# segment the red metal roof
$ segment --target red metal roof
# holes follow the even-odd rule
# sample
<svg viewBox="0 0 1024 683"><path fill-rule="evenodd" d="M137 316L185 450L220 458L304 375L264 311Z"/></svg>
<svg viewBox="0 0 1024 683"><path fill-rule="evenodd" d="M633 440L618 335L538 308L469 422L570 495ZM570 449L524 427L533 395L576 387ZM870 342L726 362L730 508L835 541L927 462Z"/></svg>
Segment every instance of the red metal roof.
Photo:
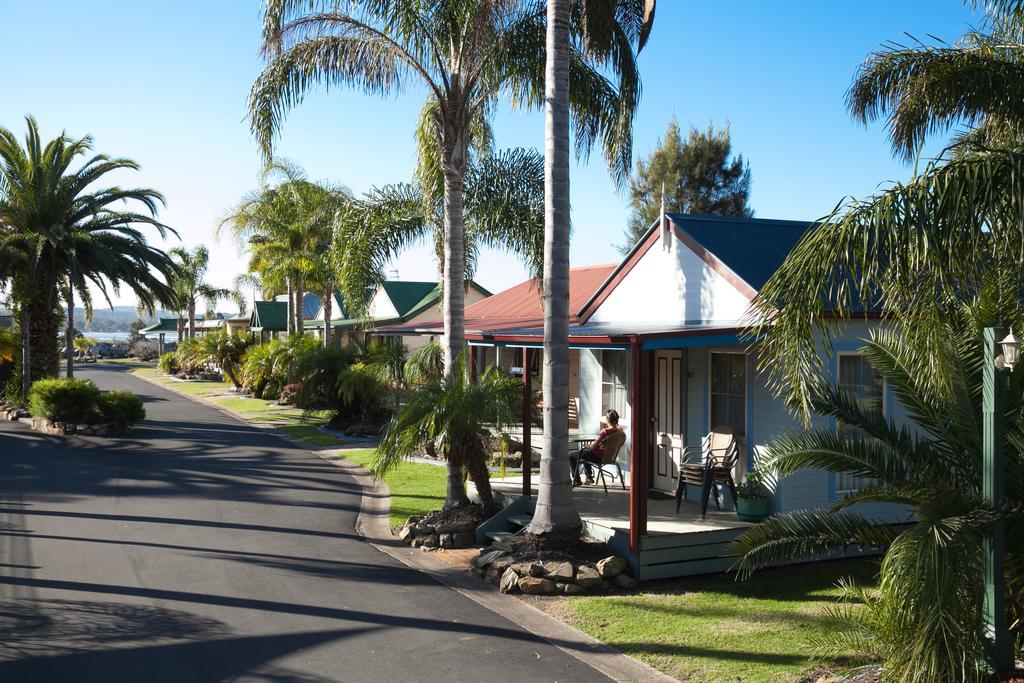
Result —
<svg viewBox="0 0 1024 683"><path fill-rule="evenodd" d="M484 330L518 329L543 323L542 294L537 281L530 279L484 299L467 307L465 311L465 328L467 333ZM580 310L612 272L618 264L604 264L570 268L569 299L570 324L575 324ZM419 330L426 331L441 330L444 325L439 321L434 323L391 325L380 328L377 331L406 331Z"/></svg>

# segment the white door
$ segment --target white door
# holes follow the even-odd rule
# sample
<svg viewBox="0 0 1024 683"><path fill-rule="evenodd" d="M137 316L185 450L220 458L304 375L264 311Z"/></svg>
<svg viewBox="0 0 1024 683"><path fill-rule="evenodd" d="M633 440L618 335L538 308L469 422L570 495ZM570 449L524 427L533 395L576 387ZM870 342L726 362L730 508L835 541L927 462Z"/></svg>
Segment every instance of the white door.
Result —
<svg viewBox="0 0 1024 683"><path fill-rule="evenodd" d="M684 396L683 354L681 350L655 351L654 364L654 397L652 414L654 419L653 460L651 488L669 492L675 492L678 473L679 448L671 448L671 441L679 443L684 441L682 437L685 411Z"/></svg>

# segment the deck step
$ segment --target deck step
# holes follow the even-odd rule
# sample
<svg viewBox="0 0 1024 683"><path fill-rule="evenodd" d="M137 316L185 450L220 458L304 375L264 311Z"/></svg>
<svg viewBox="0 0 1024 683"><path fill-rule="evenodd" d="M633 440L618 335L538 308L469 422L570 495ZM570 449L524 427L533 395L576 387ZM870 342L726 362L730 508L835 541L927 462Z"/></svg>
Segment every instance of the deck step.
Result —
<svg viewBox="0 0 1024 683"><path fill-rule="evenodd" d="M498 541L507 540L515 537L517 535L515 533L506 531L489 531L491 532L486 532L486 536L493 541Z"/></svg>
<svg viewBox="0 0 1024 683"><path fill-rule="evenodd" d="M528 515L521 515L517 516L510 516L508 519L509 522L520 527L524 527L530 524L532 520L532 516Z"/></svg>

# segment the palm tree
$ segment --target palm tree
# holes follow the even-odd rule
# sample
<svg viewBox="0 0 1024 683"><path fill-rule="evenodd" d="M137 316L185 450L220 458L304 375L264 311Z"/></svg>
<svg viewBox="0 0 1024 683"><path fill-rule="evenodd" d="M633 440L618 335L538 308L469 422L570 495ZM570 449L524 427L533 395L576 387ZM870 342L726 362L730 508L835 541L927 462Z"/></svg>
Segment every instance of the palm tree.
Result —
<svg viewBox="0 0 1024 683"><path fill-rule="evenodd" d="M985 677L982 619L982 534L997 516L1007 519L1006 570L1009 593L1009 623L1014 624L1020 647L1024 612L1024 525L1016 523L1024 514L1024 421L1021 416L1024 372L1012 372L1006 407L1006 509L995 513L988 510L982 494L982 328L988 324L1022 324L1022 300L997 291L1012 282L989 280L975 305L969 308L953 302L940 327L944 332L936 351L948 373L946 387L936 386L927 368L931 361L902 326L877 331L862 351L908 412L913 425L903 427L885 419L878 404L866 405L846 390L824 382L814 383L809 404L816 414L839 421L845 428L823 427L787 433L770 443L770 456L759 466L779 478L808 467L869 478L873 482L827 509L778 515L745 533L732 547L742 558L740 568L745 575L763 564L821 556L853 546L885 549L878 597L862 596L869 609L862 613L841 611L837 626L825 635L826 651L840 652L853 644L861 654L885 657L885 681L945 681L980 680ZM854 506L874 502L898 503L910 507L912 526L879 525Z"/></svg>
<svg viewBox="0 0 1024 683"><path fill-rule="evenodd" d="M199 353L203 362L213 364L220 368L226 378L231 381L235 389L241 389L237 371L244 355L251 343L247 338L238 334L229 334L223 330L221 332L204 334L199 339Z"/></svg>
<svg viewBox="0 0 1024 683"><path fill-rule="evenodd" d="M473 127L489 113L503 92L520 106L539 107L542 101L543 8L539 0L490 0L468 3L458 0L442 0L428 4L389 0L351 5L353 14L343 13L334 1L269 0L262 34L268 63L252 89L249 108L253 132L268 157L286 112L298 103L309 89L320 84L343 85L382 95L400 91L413 83L425 86L431 99L438 162L444 184L443 301L446 367L450 366L464 345L464 184ZM616 89L581 51L571 50L577 90L571 103L578 130L577 148L584 153L600 137L608 157L628 172L631 161L628 132L636 94Z"/></svg>
<svg viewBox="0 0 1024 683"><path fill-rule="evenodd" d="M632 115L640 96L634 49L642 50L653 25L656 0L547 0L545 88L546 116L545 170L544 313L544 346L545 370L542 381L544 437L536 509L527 531L535 535L578 530L581 523L571 497L568 458L568 380L569 376L568 311L569 283L569 136L570 108L582 85L573 67L574 52L579 52L614 72L619 77L616 142L624 148L631 148ZM624 162L606 146L606 157L620 160L610 166L620 185L629 173L630 158Z"/></svg>
<svg viewBox="0 0 1024 683"><path fill-rule="evenodd" d="M187 315L188 325L188 338L195 338L195 327L196 307L200 298L204 299L209 308L215 307L217 299L231 296L230 290L214 287L205 281L209 263L209 251L205 245L199 245L190 251L179 246L169 251L177 266L177 274L172 283L179 321L179 342L182 337L182 314Z"/></svg>
<svg viewBox="0 0 1024 683"><path fill-rule="evenodd" d="M263 175L264 186L258 190L247 193L231 213L221 221L217 232L226 229L231 232L240 249L248 249L250 254L249 271L257 274L264 289L287 289L289 293L289 331L302 333L304 320L303 309L304 290L307 286L316 288L323 300L326 314L330 316L338 275L332 247L336 234L351 220L352 193L342 186L309 181L298 167L283 160L277 160L268 166ZM277 175L283 179L274 186L266 183ZM328 324L325 328L324 345L330 344Z"/></svg>
<svg viewBox="0 0 1024 683"><path fill-rule="evenodd" d="M932 162L920 175L866 200L842 204L829 216L812 226L761 290L748 313L747 334L759 346L759 367L768 375L772 388L805 414L810 412L810 393L831 352L831 339L850 319L883 312L899 320L924 353L938 347L945 332L941 326L952 302L973 300L988 278L997 276L1009 282L1008 294L1024 291L1024 276L1019 265L1024 259L1024 237L1019 219L1024 191L1024 147L1006 150L972 151L946 162ZM940 360L924 369L937 385L946 385L949 373Z"/></svg>
<svg viewBox="0 0 1024 683"><path fill-rule="evenodd" d="M929 135L949 130L958 124L966 124L970 129L957 140L961 149L977 144L1000 147L1020 145L1024 131L1024 7L1016 0L1000 0L981 2L971 0L966 4L983 5L988 15L984 30L970 30L954 45L917 43L908 46L894 42L872 54L860 68L846 99L854 117L865 123L886 116L894 152L909 160L915 156Z"/></svg>
<svg viewBox="0 0 1024 683"><path fill-rule="evenodd" d="M163 251L149 246L145 236L136 226L148 225L156 228L162 238L172 231L155 218L163 197L152 188L94 187L110 172L139 169L134 161L95 154L74 171L70 166L92 150L92 137L72 139L63 134L43 145L35 119L26 117L28 132L23 147L10 130L0 128L0 214L5 254L19 248L22 254L6 262L4 277L14 276L19 282L23 336L23 386L38 377L56 374L57 358L58 299L61 287L68 307L67 322L68 376L72 376L74 298L77 293L90 313L92 302L90 284L110 303L109 292L127 284L145 305L169 294L165 280L174 274L174 265ZM127 202L128 210L116 206Z"/></svg>
<svg viewBox="0 0 1024 683"><path fill-rule="evenodd" d="M440 271L444 270L444 199L437 183L419 172L417 182L393 184L374 189L348 213L350 218L336 235L335 246L342 290L351 315L365 315L374 287L385 279L386 266L405 249L424 240L433 243ZM478 253L482 247L503 249L520 256L534 275L539 277L542 265L543 185L543 161L535 151L518 149L473 155L467 167L463 207L465 232L464 247L465 281L460 287L464 289L474 276Z"/></svg>
<svg viewBox="0 0 1024 683"><path fill-rule="evenodd" d="M463 350L446 376L431 378L406 392L402 405L386 426L372 466L375 473L381 476L395 467L406 458L416 454L424 443L432 443L450 464L445 508L468 503L462 473L463 469L469 472L480 496L485 515L493 513L496 509L490 485L487 464L487 447L495 430L506 430L518 418L517 403L521 390L520 381L495 368L490 368L473 381L466 369L466 355Z"/></svg>

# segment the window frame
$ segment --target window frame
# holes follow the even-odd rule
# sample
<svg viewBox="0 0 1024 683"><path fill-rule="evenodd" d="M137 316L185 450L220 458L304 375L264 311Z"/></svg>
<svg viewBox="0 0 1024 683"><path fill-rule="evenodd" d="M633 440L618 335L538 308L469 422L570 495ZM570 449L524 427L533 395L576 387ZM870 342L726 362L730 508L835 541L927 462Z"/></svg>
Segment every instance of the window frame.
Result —
<svg viewBox="0 0 1024 683"><path fill-rule="evenodd" d="M748 364L748 353L742 349L709 349L707 363L707 420L706 431L713 429L716 425L712 414L713 398L714 391L712 386L714 378L713 367L714 355L732 355L741 357L743 361L743 370L744 374L743 383L743 434L735 436L739 439L745 440L748 438L747 431L749 417L749 408L748 404L750 399L749 389Z"/></svg>
<svg viewBox="0 0 1024 683"><path fill-rule="evenodd" d="M852 475L847 475L853 478L863 480L860 488L840 488L840 480L843 473L835 472L832 478L832 492L834 500L856 493L866 484L875 481L872 477L856 477ZM834 379L836 387L840 388L844 385L840 384L842 357L857 357L863 360L867 360L862 348L855 350L840 350L835 353L835 372ZM881 411L884 419L889 420L888 385L883 375L881 379ZM834 427L837 433L841 425L837 419L833 419Z"/></svg>

